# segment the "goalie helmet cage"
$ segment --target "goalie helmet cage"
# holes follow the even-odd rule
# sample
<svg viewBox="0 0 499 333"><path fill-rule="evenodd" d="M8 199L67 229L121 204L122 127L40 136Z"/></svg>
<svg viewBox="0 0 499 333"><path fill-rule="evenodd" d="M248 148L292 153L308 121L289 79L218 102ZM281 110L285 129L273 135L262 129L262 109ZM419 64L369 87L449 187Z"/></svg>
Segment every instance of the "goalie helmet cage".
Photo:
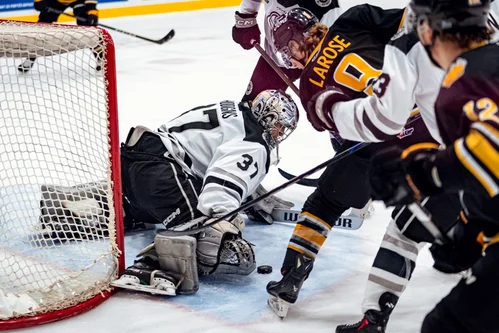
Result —
<svg viewBox="0 0 499 333"><path fill-rule="evenodd" d="M0 330L29 327L67 318L84 312L96 306L109 297L112 291L110 284L124 268L121 187L115 58L114 44L110 35L102 28L0 21L0 280ZM36 57L35 65L28 73L20 73L17 67L27 59ZM101 72L96 70L98 63L102 68Z"/></svg>

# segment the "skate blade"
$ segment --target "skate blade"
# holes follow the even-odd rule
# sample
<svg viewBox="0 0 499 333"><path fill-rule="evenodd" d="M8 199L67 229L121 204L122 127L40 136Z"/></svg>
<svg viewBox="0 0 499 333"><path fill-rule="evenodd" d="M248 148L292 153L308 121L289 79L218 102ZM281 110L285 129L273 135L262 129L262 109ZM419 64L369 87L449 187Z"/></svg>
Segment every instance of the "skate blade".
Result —
<svg viewBox="0 0 499 333"><path fill-rule="evenodd" d="M124 289L137 291L149 293L155 295L176 296L176 289L174 285L170 286L163 284L155 286L147 285L143 285L134 281L127 279L123 279L121 278L111 283L112 286Z"/></svg>
<svg viewBox="0 0 499 333"><path fill-rule="evenodd" d="M275 296L270 295L268 299L268 303L269 307L273 310L280 319L284 319L287 315L290 305L290 303L283 300Z"/></svg>

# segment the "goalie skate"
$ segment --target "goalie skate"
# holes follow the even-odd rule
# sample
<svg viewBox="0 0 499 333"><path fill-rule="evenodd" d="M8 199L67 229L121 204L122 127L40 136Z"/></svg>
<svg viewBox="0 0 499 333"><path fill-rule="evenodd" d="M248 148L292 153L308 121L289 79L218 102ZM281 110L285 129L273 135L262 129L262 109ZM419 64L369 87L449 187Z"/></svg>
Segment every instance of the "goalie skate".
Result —
<svg viewBox="0 0 499 333"><path fill-rule="evenodd" d="M183 278L176 274L167 272L159 269L159 263L151 258L146 257L136 261L133 265L127 268L121 275L119 279L111 283L111 286L132 290L150 293L156 295L175 296L177 287L182 282Z"/></svg>
<svg viewBox="0 0 499 333"><path fill-rule="evenodd" d="M111 285L119 288L137 291L149 293L155 295L176 296L176 286L170 281L165 279L159 278L153 278L151 281L152 284L147 285L142 283L138 277L130 275L122 275L118 280L114 281Z"/></svg>
<svg viewBox="0 0 499 333"><path fill-rule="evenodd" d="M278 297L271 295L270 295L267 302L269 306L276 314L280 319L284 319L286 317L290 306L292 304Z"/></svg>

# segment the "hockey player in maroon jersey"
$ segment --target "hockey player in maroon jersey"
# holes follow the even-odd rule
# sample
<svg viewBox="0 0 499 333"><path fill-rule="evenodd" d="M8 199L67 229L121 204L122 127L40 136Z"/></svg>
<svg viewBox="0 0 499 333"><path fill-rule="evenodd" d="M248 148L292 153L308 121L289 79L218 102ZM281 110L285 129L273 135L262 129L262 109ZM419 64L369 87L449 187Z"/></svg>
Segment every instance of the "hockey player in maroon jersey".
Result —
<svg viewBox="0 0 499 333"><path fill-rule="evenodd" d="M278 282L271 281L266 288L270 295L269 303L279 316L284 317L288 306L296 301L301 285L311 271L313 263L334 222L343 212L351 207L363 207L370 198L368 183L368 171L369 161L375 153L386 147L397 146L404 148L421 141L434 141L416 111L413 121L398 135L385 143L373 144L338 162L330 165L320 178L318 187L305 203L301 216L290 240L282 268L283 279ZM341 85L351 98L367 96L372 93L372 84L381 72L385 46L400 27L405 9L384 10L371 5L361 5L352 8L339 17L314 52L310 51L310 59L300 79L300 96L305 107L310 99L331 85ZM413 215L402 206L393 211L393 220L389 226L383 243L374 264L372 279L377 283L370 286L363 308L366 313L367 323L338 328L338 332L384 332L389 315L412 274L420 246L418 243L433 240L420 224L412 223ZM455 199L443 196L436 201L426 203L428 207L438 219L452 222L457 218L459 205ZM347 141L340 147L340 151L349 150L356 142ZM300 33L289 33L274 39L296 38ZM299 53L289 53L288 57L300 59L303 55ZM410 244L404 240L412 238Z"/></svg>
<svg viewBox="0 0 499 333"><path fill-rule="evenodd" d="M307 41L316 43L323 38L327 30L327 26L319 22L314 13L321 17L323 23L332 23L340 13L338 5L336 0L299 1L277 0L272 0L265 5L265 21L264 25L266 34L265 43L265 49L270 58L280 66L287 76L294 80L298 78L305 63L284 61L279 57L277 51L281 48L280 41L273 39L273 31L285 28L282 23L286 20L288 15L297 18L292 22L300 27L300 37L307 35ZM250 0L243 0L240 10L236 14L236 24L233 28L233 39L245 49L252 49L254 42L260 42L260 32L256 19L261 2ZM258 92L267 89L277 89L285 91L288 87L271 66L261 57L257 64L245 95L243 96L242 101L248 101L253 100ZM271 213L273 208L291 208L293 203L280 199L276 196L271 196L264 201L246 210L245 213L253 220L273 224ZM267 192L261 184L252 196L253 199ZM299 6L301 1L303 6Z"/></svg>
<svg viewBox="0 0 499 333"><path fill-rule="evenodd" d="M265 37L263 45L270 58L278 64L288 77L293 81L297 80L301 73L302 65L283 61L278 55L278 41L274 40L273 33L285 21L289 11L294 10L302 14L307 14L315 20L307 21L307 26L300 32L312 35L320 35L319 39L323 37L328 26L332 25L341 12L338 0L270 0L265 2L265 12L264 25ZM257 21L257 17L262 1L243 0L239 9L235 14L236 22L232 30L233 40L247 50L253 48L253 42L260 42L260 30ZM252 100L261 91L267 89L278 89L286 91L287 85L261 56L257 63L242 101Z"/></svg>
<svg viewBox="0 0 499 333"><path fill-rule="evenodd" d="M97 0L34 0L34 9L40 12L38 19L38 23L52 23L57 21L61 13L65 11L67 8L71 7L75 16L78 17L77 21L77 25L84 26L97 26L98 20ZM29 72L34 65L37 57L30 57L18 66L18 70L23 73ZM100 71L102 59L101 57L102 47L98 46L93 49L93 53L97 60L96 70Z"/></svg>
<svg viewBox="0 0 499 333"><path fill-rule="evenodd" d="M415 14L416 29L421 43L427 47L431 56L446 72L435 105L435 114L439 132L446 148L402 151L394 149L374 158L371 179L374 196L389 205L412 201L446 192L452 193L460 192L468 221L459 231L451 234L447 244L431 246L436 263L436 268L448 273L470 268L460 282L436 306L425 318L421 329L421 333L448 333L453 332L474 333L499 332L497 314L499 295L499 208L499 44L489 43L491 33L487 21L490 2L486 0L469 1L465 0L445 1L412 0L411 7Z"/></svg>

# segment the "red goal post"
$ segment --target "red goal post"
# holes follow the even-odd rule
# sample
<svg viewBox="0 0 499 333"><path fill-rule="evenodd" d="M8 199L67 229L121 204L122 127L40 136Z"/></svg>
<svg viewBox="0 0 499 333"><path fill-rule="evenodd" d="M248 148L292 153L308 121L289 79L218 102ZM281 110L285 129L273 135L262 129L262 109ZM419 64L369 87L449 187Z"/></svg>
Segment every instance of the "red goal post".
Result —
<svg viewBox="0 0 499 333"><path fill-rule="evenodd" d="M124 268L124 245L116 81L115 49L112 38L105 30L95 27L85 27L0 21L0 273L0 331L43 324L74 316L93 308L109 297L112 291L110 284ZM24 73L19 72L18 67L27 58L36 59L32 69ZM102 69L96 70L98 64Z"/></svg>

